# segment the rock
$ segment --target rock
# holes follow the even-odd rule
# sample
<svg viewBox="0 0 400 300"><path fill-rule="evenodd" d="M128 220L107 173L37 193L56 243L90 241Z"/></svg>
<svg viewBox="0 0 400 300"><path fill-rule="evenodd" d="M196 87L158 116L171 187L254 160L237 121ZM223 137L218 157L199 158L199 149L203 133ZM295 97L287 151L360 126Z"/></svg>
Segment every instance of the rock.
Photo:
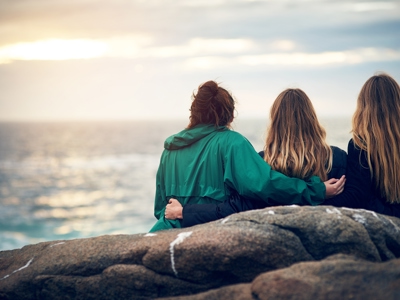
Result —
<svg viewBox="0 0 400 300"><path fill-rule="evenodd" d="M280 300L291 299L305 300L312 299L356 299L371 300L380 299L391 300L400 299L400 258L382 263L376 263L370 262L350 256L338 254L321 261L297 263L287 268L264 273L255 278L252 283L232 285L194 295L163 298L163 300L200 300L229 299L233 300L256 299Z"/></svg>
<svg viewBox="0 0 400 300"><path fill-rule="evenodd" d="M215 289L193 295L189 295L173 297L158 298L156 299L169 300L218 300L222 299L237 300L242 300L257 299L253 297L251 287L251 283L243 283L239 284L231 285Z"/></svg>
<svg viewBox="0 0 400 300"><path fill-rule="evenodd" d="M291 267L276 271L262 274L253 281L251 286L251 290L256 299L267 299L271 300L276 299L292 299L295 294L297 299L301 300L314 299L381 299L390 300L400 299L400 258L383 263L374 263L343 256L333 257L322 261L299 263Z"/></svg>
<svg viewBox="0 0 400 300"><path fill-rule="evenodd" d="M47 242L26 246L21 249L0 252L0 299L151 299L163 297L202 297L204 293L213 299L227 298L221 295L236 295L234 299L244 299L277 297L273 287L287 286L286 291L293 296L292 291L303 291L329 298L319 290L322 283L332 281L331 287L326 283L326 292L335 287L338 294L358 289L360 274L376 271L386 279L367 282L370 288L376 290L383 288L391 295L397 295L399 288L394 275L383 273L385 266L393 262L397 267L400 254L400 219L381 215L369 211L323 206L312 207L284 206L245 212L233 215L225 219L189 228L164 231L153 234L115 235L83 239ZM358 259L342 258L336 269L332 267L332 258L326 259L334 254L346 254ZM321 276L320 280L307 280L305 274L310 274L310 278ZM341 273L346 280L333 279ZM271 286L270 291L262 286ZM320 273L324 267L328 271ZM296 275L290 277L291 272Z"/></svg>

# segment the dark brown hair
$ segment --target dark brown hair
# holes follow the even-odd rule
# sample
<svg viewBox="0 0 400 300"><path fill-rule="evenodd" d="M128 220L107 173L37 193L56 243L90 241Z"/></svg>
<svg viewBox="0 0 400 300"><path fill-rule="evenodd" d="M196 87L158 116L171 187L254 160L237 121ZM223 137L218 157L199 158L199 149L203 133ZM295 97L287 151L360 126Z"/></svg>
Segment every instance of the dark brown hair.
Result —
<svg viewBox="0 0 400 300"><path fill-rule="evenodd" d="M200 124L212 124L216 126L227 126L229 127L234 117L235 101L229 92L225 89L221 87L214 81L207 81L199 86L197 93L192 95L192 104L190 109L191 113L188 129Z"/></svg>

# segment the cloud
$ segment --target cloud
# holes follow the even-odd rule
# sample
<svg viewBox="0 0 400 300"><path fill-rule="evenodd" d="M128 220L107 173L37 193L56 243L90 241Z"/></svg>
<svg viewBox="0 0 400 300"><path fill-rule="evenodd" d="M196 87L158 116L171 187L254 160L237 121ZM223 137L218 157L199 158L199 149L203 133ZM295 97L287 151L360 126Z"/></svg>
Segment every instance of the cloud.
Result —
<svg viewBox="0 0 400 300"><path fill-rule="evenodd" d="M339 51L333 51L317 53L306 53L302 52L284 53L272 53L257 55L247 55L234 57L230 58L214 56L206 56L187 59L184 65L185 69L189 70L198 69L210 69L234 66L238 67L241 66L256 67L261 68L265 66L282 66L290 68L305 67L335 66L342 65L351 65L371 62L400 61L400 50L387 49L383 48L362 48L353 50Z"/></svg>
<svg viewBox="0 0 400 300"><path fill-rule="evenodd" d="M3 47L0 48L0 63L8 63L14 60L56 60L79 59L85 59L99 57L105 54L108 48L107 44L98 41L82 40L59 40L55 39L51 40L39 41L31 43L19 43Z"/></svg>
<svg viewBox="0 0 400 300"><path fill-rule="evenodd" d="M105 56L114 57L139 58L159 58L180 57L197 56L201 55L218 54L228 55L232 54L243 53L252 50L255 46L252 40L246 39L213 39L193 38L186 43L181 45L163 46L152 46L148 47L142 43L131 47L136 51L127 52L121 50L130 48L126 46L132 43L132 39L127 39L125 40L121 39L116 42L112 40L109 42L110 50Z"/></svg>
<svg viewBox="0 0 400 300"><path fill-rule="evenodd" d="M376 1L374 2L363 2L355 3L351 5L352 10L353 10L357 12L376 11L383 10L394 10L397 8L397 4L393 1Z"/></svg>
<svg viewBox="0 0 400 300"><path fill-rule="evenodd" d="M273 41L270 45L272 49L283 51L290 51L295 49L296 48L296 44L295 42L291 40L283 39L284 40L279 40Z"/></svg>
<svg viewBox="0 0 400 300"><path fill-rule="evenodd" d="M254 43L250 40L246 39L213 39L193 38L186 43L181 45L163 46L154 46L154 37L144 35L130 36L119 37L103 40L47 40L28 43L19 43L0 47L0 62L7 63L17 60L54 60L95 58L103 57L137 59L146 58L155 58L159 59L173 57L186 57L203 55L218 54L225 55L245 53L251 50L255 47Z"/></svg>
<svg viewBox="0 0 400 300"><path fill-rule="evenodd" d="M400 61L400 51L391 49L367 48L358 49L343 51L333 51L317 53L274 53L262 55L247 56L239 57L238 62L243 64L252 66L263 65L298 65L311 66L340 64L345 65L358 64L367 62L388 61Z"/></svg>
<svg viewBox="0 0 400 300"><path fill-rule="evenodd" d="M15 60L53 60L103 58L113 58L138 60L145 59L161 60L167 58L174 58L184 62L183 69L212 69L224 67L239 66L259 67L268 66L275 66L296 67L301 66L312 67L336 65L351 65L371 62L400 61L400 50L391 48L367 47L346 50L314 52L298 51L302 47L291 40L274 40L268 43L259 43L255 40L249 39L207 39L198 37L191 39L185 43L168 46L156 46L154 37L146 35L133 35L102 40L48 40L29 43L21 43L0 47L0 63L9 63Z"/></svg>
<svg viewBox="0 0 400 300"><path fill-rule="evenodd" d="M399 78L400 53L400 0L336 0L125 0L112 1L100 0L52 0L18 1L0 0L0 74L2 90L0 119L40 117L55 118L71 116L82 118L93 116L114 118L131 116L154 117L156 113L174 115L181 99L187 99L185 89L194 87L205 79L219 78L232 86L242 102L241 111L259 112L261 103L267 98L273 98L288 84L297 84L309 91L318 90L318 97L342 110L345 105L337 105L337 99L352 99L367 76L378 70L390 71L394 77Z"/></svg>

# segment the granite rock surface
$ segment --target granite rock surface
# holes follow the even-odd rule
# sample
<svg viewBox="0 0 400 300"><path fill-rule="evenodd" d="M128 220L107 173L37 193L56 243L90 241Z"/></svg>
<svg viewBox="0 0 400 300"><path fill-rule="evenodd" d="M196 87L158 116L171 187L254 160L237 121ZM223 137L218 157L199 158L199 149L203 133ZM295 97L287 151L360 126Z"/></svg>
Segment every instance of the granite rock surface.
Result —
<svg viewBox="0 0 400 300"><path fill-rule="evenodd" d="M187 228L131 235L112 235L83 239L45 242L13 250L0 252L0 299L229 299L400 299L400 219L377 214L371 211L323 206L312 207L283 206L245 212L210 223Z"/></svg>

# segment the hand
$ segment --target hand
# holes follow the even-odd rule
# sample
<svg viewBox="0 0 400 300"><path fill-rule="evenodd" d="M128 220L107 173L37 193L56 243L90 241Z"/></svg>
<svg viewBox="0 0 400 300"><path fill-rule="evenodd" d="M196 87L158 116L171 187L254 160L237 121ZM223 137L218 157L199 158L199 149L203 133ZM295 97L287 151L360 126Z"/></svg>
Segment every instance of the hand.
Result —
<svg viewBox="0 0 400 300"><path fill-rule="evenodd" d="M326 188L326 192L325 199L331 198L343 192L346 180L345 175L344 175L339 179L333 179L335 178L329 179L330 180L324 182Z"/></svg>
<svg viewBox="0 0 400 300"><path fill-rule="evenodd" d="M174 220L177 219L183 219L182 213L183 209L183 208L179 201L173 198L172 197L169 201L169 204L166 205L165 214L165 218L168 219Z"/></svg>

